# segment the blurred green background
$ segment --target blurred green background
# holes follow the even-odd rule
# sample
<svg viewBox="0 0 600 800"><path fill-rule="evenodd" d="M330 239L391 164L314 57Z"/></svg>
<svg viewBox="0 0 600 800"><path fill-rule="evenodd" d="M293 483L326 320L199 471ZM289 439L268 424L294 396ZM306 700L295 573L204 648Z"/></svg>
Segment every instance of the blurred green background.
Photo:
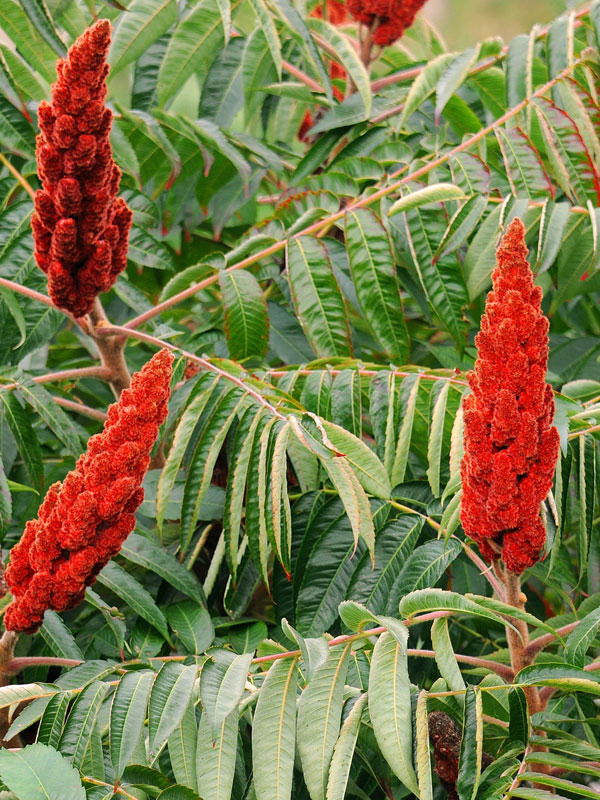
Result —
<svg viewBox="0 0 600 800"><path fill-rule="evenodd" d="M566 0L429 0L424 9L425 15L438 27L449 47L458 49L466 47L486 37L499 35L507 42L518 33L528 32L535 23L545 24L566 10L581 7L583 3Z"/></svg>

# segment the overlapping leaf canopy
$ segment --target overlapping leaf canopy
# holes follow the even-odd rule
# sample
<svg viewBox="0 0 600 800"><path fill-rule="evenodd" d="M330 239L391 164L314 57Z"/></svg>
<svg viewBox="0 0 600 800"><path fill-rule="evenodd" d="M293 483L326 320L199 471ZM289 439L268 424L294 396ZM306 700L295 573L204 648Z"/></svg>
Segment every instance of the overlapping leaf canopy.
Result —
<svg viewBox="0 0 600 800"><path fill-rule="evenodd" d="M123 797L284 800L411 796L430 799L437 781L430 758L427 713L443 710L464 727L457 788L461 800L547 797L526 784L536 763L550 768L537 782L549 789L591 797L590 781L600 776L595 704L600 600L596 460L600 409L599 210L600 201L599 2L503 43L494 38L453 54L423 18L367 69L355 52L356 26L335 27L308 14L314 4L284 0L135 0L95 9L114 22L109 99L115 113L111 145L124 175L121 191L134 212L128 267L104 302L110 320L129 326L127 361L133 370L148 359L150 334L178 349L171 407L161 445L165 465L149 472L137 529L77 610L63 618L50 612L28 655L64 659L63 670L29 667L21 684L0 688L0 709L29 700L8 731L36 744L0 755L0 777L17 798L41 789L52 799L110 798L116 781ZM515 215L524 219L532 264L551 320L549 378L557 392L556 420L563 450L552 493L544 507L549 553L529 574L529 615L512 610L551 649L532 667L512 676L503 637L506 609L493 602L484 566L460 529L461 401L501 230ZM6 549L17 539L48 484L64 477L113 399L107 386L93 377L45 379L45 375L89 366L91 342L57 311L2 284L0 291L1 434L0 511ZM49 94L56 59L92 19L84 3L2 0L0 54L0 277L44 293L46 279L34 265L27 183L35 187L36 105ZM531 733L522 689L543 686L553 698ZM334 98L330 61L342 65L355 92ZM307 110L314 121L305 142L297 138Z"/></svg>

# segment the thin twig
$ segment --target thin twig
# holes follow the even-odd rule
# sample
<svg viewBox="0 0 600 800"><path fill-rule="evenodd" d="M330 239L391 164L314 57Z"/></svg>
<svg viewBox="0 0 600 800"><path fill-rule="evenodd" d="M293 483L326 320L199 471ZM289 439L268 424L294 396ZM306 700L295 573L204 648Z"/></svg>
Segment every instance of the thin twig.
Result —
<svg viewBox="0 0 600 800"><path fill-rule="evenodd" d="M73 319L73 317L67 312L56 307L50 297L13 281L4 278L0 278L0 285L13 291L44 304L66 315Z"/></svg>
<svg viewBox="0 0 600 800"><path fill-rule="evenodd" d="M81 378L96 378L104 380L109 380L111 372L107 368L100 366L92 366L94 367L73 368L37 376L27 376L32 380L37 383L41 384L55 381L70 380ZM6 391L16 389L20 386L19 382L13 382L8 384L0 385L0 391Z"/></svg>
<svg viewBox="0 0 600 800"><path fill-rule="evenodd" d="M0 155L0 160L6 167L17 181L25 190L33 200L35 197L35 193L29 182L25 178L10 162L1 152Z"/></svg>
<svg viewBox="0 0 600 800"><path fill-rule="evenodd" d="M522 762L519 768L511 785L508 790L505 794L505 796L509 796L512 791L517 788L518 784L520 780L520 776L526 771L527 767L527 763L526 759L533 750L532 745L527 745L522 758Z"/></svg>
<svg viewBox="0 0 600 800"><path fill-rule="evenodd" d="M323 87L304 72L286 60L282 60L282 66L285 70L307 86L312 91L317 93L324 94L325 92Z"/></svg>
<svg viewBox="0 0 600 800"><path fill-rule="evenodd" d="M61 397L57 396L52 396L53 401L58 405L81 414L103 422L108 418L106 413L88 406L84 404Z"/></svg>
<svg viewBox="0 0 600 800"><path fill-rule="evenodd" d="M567 438L570 440L574 439L582 435L595 432L600 431L600 423L581 430L570 433Z"/></svg>
<svg viewBox="0 0 600 800"><path fill-rule="evenodd" d="M118 793L129 800L137 800L137 797L131 794L127 791L117 784L113 785L97 779L87 776L83 776L81 781L96 786L104 787L110 790L113 794L113 796Z"/></svg>
<svg viewBox="0 0 600 800"><path fill-rule="evenodd" d="M72 667L77 666L83 662L82 660L45 656L29 656L14 658L6 664L5 671L12 674L16 674L27 668L35 666L49 666Z"/></svg>
<svg viewBox="0 0 600 800"><path fill-rule="evenodd" d="M142 341L160 348L165 348L173 352L179 353L190 360L200 365L206 370L217 374L236 385L253 398L260 404L281 420L286 420L285 416L271 404L258 392L250 387L241 379L221 369L207 360L159 338L122 326L108 324L96 330L99 336L116 334Z"/></svg>
<svg viewBox="0 0 600 800"><path fill-rule="evenodd" d="M534 658L537 653L544 649L548 645L556 643L556 633L560 636L570 633L572 631L580 624L581 620L577 620L557 629L555 634L544 634L532 640L527 646L525 650L527 658Z"/></svg>
<svg viewBox="0 0 600 800"><path fill-rule="evenodd" d="M493 566L485 563L478 554L474 552L470 546L457 537L453 536L462 546L465 553L479 569L481 574L486 578L496 593L499 599L504 602L506 601L506 593L505 588L494 572Z"/></svg>
<svg viewBox="0 0 600 800"><path fill-rule="evenodd" d="M448 376L437 375L422 373L416 371L388 370L384 368L380 370L373 370L361 368L347 367L354 370L361 376L368 377L372 377L384 372L390 372L399 377L408 377L418 375L421 380L444 381L463 386L469 386L467 381ZM268 370L265 374L273 378L279 378L290 374L291 370ZM316 367L312 369L307 368L292 371L298 375L309 375L323 368ZM343 370L327 368L328 374L332 376L340 374Z"/></svg>
<svg viewBox="0 0 600 800"><path fill-rule="evenodd" d="M515 674L513 670L508 666L504 664L492 661L488 659L459 654L455 654L457 661L475 666L484 668L494 672L509 682L514 680ZM407 651L407 655L412 656L431 658L435 658L436 653L432 650L409 649Z"/></svg>

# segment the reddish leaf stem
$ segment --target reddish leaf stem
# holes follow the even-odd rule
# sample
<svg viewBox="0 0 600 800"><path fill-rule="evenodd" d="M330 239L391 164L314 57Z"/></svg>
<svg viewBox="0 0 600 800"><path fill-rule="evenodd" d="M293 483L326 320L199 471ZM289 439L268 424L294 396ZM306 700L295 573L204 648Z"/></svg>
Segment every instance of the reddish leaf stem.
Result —
<svg viewBox="0 0 600 800"><path fill-rule="evenodd" d="M110 370L101 366L88 367L68 369L37 376L29 376L34 382L42 384L50 382L90 377L93 378L98 378L102 380L108 380L110 376ZM7 384L0 385L0 391L6 391L19 388L19 382L15 382Z"/></svg>

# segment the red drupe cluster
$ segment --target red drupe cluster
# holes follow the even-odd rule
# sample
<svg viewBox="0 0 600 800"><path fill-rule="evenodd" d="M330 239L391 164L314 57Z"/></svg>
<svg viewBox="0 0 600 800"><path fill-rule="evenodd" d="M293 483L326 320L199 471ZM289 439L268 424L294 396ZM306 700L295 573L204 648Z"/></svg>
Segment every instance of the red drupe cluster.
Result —
<svg viewBox="0 0 600 800"><path fill-rule="evenodd" d="M357 21L371 27L376 23L373 39L375 43L384 46L390 45L402 36L406 29L410 28L413 24L417 13L424 5L427 0L348 0L347 5L348 10Z"/></svg>
<svg viewBox="0 0 600 800"><path fill-rule="evenodd" d="M340 0L327 0L326 5L326 17L329 22L334 25L340 25L348 21L348 15L344 3ZM312 17L323 18L323 4L320 0L310 14Z"/></svg>
<svg viewBox="0 0 600 800"><path fill-rule="evenodd" d="M110 139L112 112L104 105L108 68L106 58L110 44L111 23L101 19L74 43L67 56L57 63L58 79L52 88L52 103L41 102L38 111L39 134L36 151L39 175L43 188L36 193L32 224L37 265L48 275L48 291L55 305L79 317L89 313L98 294L109 289L126 266L129 234L133 214L122 198L117 198L121 172L113 161Z"/></svg>
<svg viewBox="0 0 600 800"><path fill-rule="evenodd" d="M475 339L478 355L474 372L468 377L472 392L464 401L464 456L461 468L463 489L461 519L465 532L477 542L485 558L491 560L500 554L509 571L520 573L537 562L545 542L545 530L540 514L540 505L550 490L559 451L559 432L552 425L554 406L552 389L545 381L548 357L548 321L541 309L542 289L533 284L533 275L526 259L528 251L524 237L525 231L522 221L516 218L510 225L497 251L497 266L493 274L493 289L488 295L480 331Z"/></svg>
<svg viewBox="0 0 600 800"><path fill-rule="evenodd" d="M103 566L116 554L135 525L135 512L143 499L142 482L150 461L150 453L158 434L159 427L166 417L173 357L167 350L161 350L133 377L131 386L123 391L118 402L110 406L103 432L90 438L87 451L62 483L52 485L38 511L38 519L28 522L21 540L13 547L6 573L6 581L13 598L5 614L5 629L32 633L39 628L47 609L62 611L75 607L83 600L86 586L92 584Z"/></svg>

